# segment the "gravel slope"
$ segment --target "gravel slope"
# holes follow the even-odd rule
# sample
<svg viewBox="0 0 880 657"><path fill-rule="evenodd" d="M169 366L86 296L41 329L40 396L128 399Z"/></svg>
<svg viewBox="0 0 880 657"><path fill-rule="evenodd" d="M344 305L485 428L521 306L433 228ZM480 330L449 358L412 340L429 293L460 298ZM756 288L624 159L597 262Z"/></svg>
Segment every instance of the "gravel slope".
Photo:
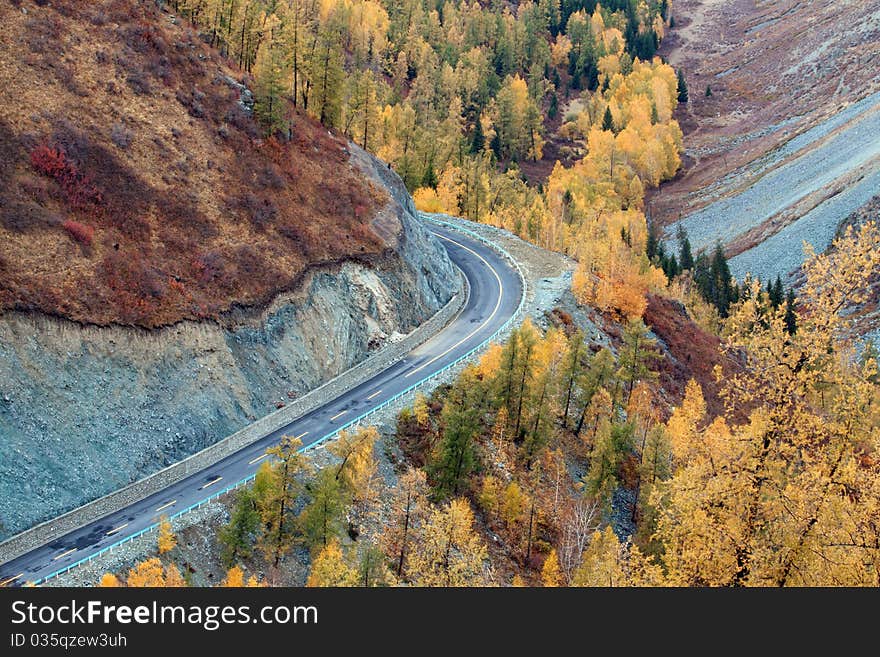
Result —
<svg viewBox="0 0 880 657"><path fill-rule="evenodd" d="M876 164L880 156L880 92L849 106L833 117L791 140L754 165L764 174L755 183L732 197L721 199L681 220L695 249L710 248L717 240L728 246L750 230L755 229L782 212L789 211L808 196L841 185L839 181L861 168L866 171L861 178L838 193L833 194L757 246L740 254L731 261L732 272L740 279L748 270L762 277L786 275L802 263L802 241L811 242L819 251L828 246L840 221L867 202L877 192L880 170ZM671 237L676 229L675 224L667 229L666 236Z"/></svg>

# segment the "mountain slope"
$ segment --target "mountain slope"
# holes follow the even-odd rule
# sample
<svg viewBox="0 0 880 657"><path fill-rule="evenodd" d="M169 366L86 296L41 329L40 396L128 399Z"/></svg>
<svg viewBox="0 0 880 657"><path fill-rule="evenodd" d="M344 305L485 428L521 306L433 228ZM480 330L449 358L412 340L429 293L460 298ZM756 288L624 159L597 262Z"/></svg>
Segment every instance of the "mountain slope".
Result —
<svg viewBox="0 0 880 657"><path fill-rule="evenodd" d="M393 245L370 230L376 210L387 201L387 191L368 181L352 163L345 142L310 119L296 116L288 143L261 139L251 115L252 98L237 71L198 39L198 33L151 2L114 0L103 2L6 3L0 10L5 28L0 36L0 86L17 91L0 109L0 308L34 310L99 325L118 323L153 327L190 319L215 317L236 306L265 306L279 291L292 290L310 265L374 256Z"/></svg>
<svg viewBox="0 0 880 657"><path fill-rule="evenodd" d="M262 141L248 112L250 94L221 57L152 1L116 0L104 2L21 2L0 7L0 82L17 95L0 107L0 539L118 488L209 445L346 370L435 313L460 289L446 251L416 218L413 204L400 178L384 164L305 117L295 116L289 142Z"/></svg>

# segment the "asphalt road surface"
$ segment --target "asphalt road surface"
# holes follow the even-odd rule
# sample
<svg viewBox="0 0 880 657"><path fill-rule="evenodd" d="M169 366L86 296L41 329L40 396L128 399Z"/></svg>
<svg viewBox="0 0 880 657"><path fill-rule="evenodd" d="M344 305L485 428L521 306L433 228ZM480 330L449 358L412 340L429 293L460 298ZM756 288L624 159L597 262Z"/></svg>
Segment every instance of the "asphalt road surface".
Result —
<svg viewBox="0 0 880 657"><path fill-rule="evenodd" d="M215 491L240 481L254 473L266 456L266 449L276 444L282 435L297 436L307 446L410 386L429 377L487 339L515 313L523 293L522 283L514 267L502 256L484 243L451 229L432 226L432 230L446 247L452 260L464 273L470 283L470 297L463 311L442 331L399 361L371 379L351 389L319 408L205 469L125 508L90 523L18 557L0 567L0 585L19 586L27 582L38 582L70 565L155 523L161 514L171 515L207 498Z"/></svg>

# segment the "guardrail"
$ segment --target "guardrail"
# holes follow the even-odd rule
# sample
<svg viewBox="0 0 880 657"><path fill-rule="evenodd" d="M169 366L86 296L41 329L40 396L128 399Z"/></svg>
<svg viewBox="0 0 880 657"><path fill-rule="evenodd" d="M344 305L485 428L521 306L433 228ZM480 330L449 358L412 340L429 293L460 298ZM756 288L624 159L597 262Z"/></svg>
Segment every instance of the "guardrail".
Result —
<svg viewBox="0 0 880 657"><path fill-rule="evenodd" d="M517 309L506 321L487 338L458 358L359 416L349 421L300 450L304 452L321 445L351 427L356 426L375 414L395 403L399 402L408 395L413 395L415 391L469 358L495 340L515 322L521 314L525 303L527 292L527 281L518 263L504 248L475 232L468 229L423 213L418 213L421 218L436 224L447 227L470 236L488 245L507 259L514 267L521 281L522 293ZM160 523L155 523L63 568L53 572L32 584L39 585L53 578L66 573L148 533L155 531ZM253 481L257 474L251 474L202 500L168 517L169 521L193 511L227 493Z"/></svg>

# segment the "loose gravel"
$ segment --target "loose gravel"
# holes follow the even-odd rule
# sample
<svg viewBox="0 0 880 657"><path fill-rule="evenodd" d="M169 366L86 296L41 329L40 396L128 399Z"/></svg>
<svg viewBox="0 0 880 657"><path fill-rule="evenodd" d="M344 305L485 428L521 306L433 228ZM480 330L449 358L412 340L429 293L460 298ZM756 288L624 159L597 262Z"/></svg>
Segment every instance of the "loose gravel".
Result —
<svg viewBox="0 0 880 657"><path fill-rule="evenodd" d="M877 189L877 170L872 163L880 154L880 93L876 93L846 108L831 118L791 140L755 165L765 173L758 181L737 195L719 200L679 221L687 231L693 246L696 250L710 248L717 241L727 244L813 193L818 191L862 166L867 166L869 172L855 185L824 202L769 240L753 254L745 252L731 263L739 278L748 270L765 277L787 274L802 262L802 241L806 240L821 249L828 245L840 221L866 202ZM671 238L677 228L674 224L666 233Z"/></svg>

